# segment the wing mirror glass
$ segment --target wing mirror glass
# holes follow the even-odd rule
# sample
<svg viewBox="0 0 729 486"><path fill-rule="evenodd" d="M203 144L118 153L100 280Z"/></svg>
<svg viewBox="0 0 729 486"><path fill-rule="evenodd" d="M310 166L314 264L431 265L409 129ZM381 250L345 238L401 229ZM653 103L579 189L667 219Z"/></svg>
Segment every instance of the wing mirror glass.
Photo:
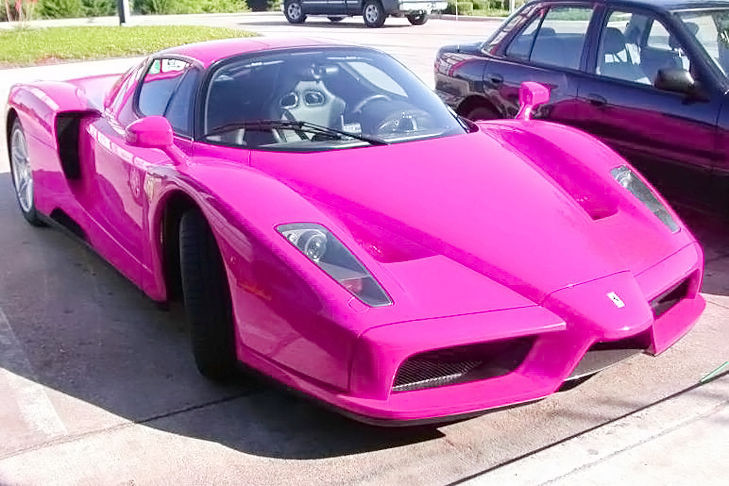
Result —
<svg viewBox="0 0 729 486"><path fill-rule="evenodd" d="M168 120L161 116L149 116L137 120L128 125L126 129L126 140L129 145L145 148L152 148L165 149L169 147L173 144L173 130Z"/></svg>
<svg viewBox="0 0 729 486"><path fill-rule="evenodd" d="M528 81L530 82L524 82L520 85L519 92L520 109L516 116L516 119L527 120L531 119L532 112L537 107L548 102L550 98L550 89L545 85L538 83Z"/></svg>
<svg viewBox="0 0 729 486"><path fill-rule="evenodd" d="M690 73L686 70L679 68L667 68L658 70L654 85L657 89L674 92L688 94L693 94L696 87L695 81Z"/></svg>

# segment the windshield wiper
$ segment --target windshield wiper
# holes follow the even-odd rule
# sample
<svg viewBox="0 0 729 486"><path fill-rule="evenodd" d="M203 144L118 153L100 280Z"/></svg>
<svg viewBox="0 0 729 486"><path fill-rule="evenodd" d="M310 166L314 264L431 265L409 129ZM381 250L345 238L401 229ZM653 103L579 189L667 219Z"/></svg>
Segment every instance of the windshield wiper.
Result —
<svg viewBox="0 0 729 486"><path fill-rule="evenodd" d="M272 129L290 129L307 132L339 136L336 138L347 137L367 142L372 145L387 145L388 142L380 138L346 131L333 128L304 121L284 120L251 120L226 124L216 128L207 133L204 137L209 137L237 129L249 129L253 130Z"/></svg>

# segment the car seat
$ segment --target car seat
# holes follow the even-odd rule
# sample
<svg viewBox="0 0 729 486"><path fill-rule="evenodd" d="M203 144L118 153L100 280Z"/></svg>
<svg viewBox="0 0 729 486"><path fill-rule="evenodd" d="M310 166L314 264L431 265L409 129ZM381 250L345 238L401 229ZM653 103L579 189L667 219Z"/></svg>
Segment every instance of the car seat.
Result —
<svg viewBox="0 0 729 486"><path fill-rule="evenodd" d="M299 71L291 86L291 83L287 83L290 88L278 92L277 98L274 104L278 119L294 121L302 121L324 126L341 129L342 119L346 106L345 101L331 92L326 85L325 80L337 76L339 72L339 67L335 65L311 65ZM299 139L309 139L304 133L293 130L282 130L284 140Z"/></svg>
<svg viewBox="0 0 729 486"><path fill-rule="evenodd" d="M638 63L640 59L634 59L635 52L631 53L627 46L625 37L619 29L613 27L609 27L604 30L599 60L597 68L597 73L606 76L650 85L650 81Z"/></svg>

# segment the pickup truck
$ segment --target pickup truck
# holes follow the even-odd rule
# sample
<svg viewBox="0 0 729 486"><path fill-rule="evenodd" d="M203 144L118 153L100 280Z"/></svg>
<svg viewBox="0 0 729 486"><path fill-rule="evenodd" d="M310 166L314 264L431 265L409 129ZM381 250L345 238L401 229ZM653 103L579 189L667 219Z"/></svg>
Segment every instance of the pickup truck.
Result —
<svg viewBox="0 0 729 486"><path fill-rule="evenodd" d="M431 11L443 11L447 6L447 0L285 0L283 4L283 11L288 21L293 24L303 23L309 15L318 15L327 16L331 22L338 22L347 16L362 15L366 27L381 27L388 16L399 17L406 17L412 25L421 25L425 24Z"/></svg>

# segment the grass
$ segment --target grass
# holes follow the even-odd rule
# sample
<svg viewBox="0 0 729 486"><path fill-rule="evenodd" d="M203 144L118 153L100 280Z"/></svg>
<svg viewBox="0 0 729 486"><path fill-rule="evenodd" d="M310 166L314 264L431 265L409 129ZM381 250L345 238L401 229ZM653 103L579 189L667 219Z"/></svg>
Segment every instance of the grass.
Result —
<svg viewBox="0 0 729 486"><path fill-rule="evenodd" d="M93 26L91 27L60 27L41 29L25 28L0 31L0 67L8 67L51 63L63 61L82 60L143 55L177 45L207 40L235 37L248 37L257 35L250 32L226 28L195 26L153 26L111 27Z"/></svg>

